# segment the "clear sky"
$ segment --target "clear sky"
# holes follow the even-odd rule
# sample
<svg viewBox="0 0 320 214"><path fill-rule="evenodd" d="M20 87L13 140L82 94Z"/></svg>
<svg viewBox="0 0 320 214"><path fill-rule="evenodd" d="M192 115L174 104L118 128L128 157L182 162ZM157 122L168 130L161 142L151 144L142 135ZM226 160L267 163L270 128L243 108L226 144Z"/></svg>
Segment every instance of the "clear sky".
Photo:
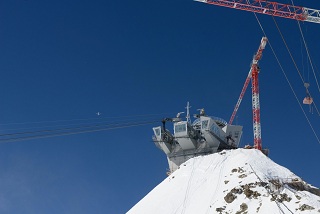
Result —
<svg viewBox="0 0 320 214"><path fill-rule="evenodd" d="M205 108L208 114L229 120L248 72L251 60L259 45L263 34L252 13L214 6L186 0L140 1L65 0L61 1L10 0L0 2L0 134L0 213L44 213L48 214L65 213L124 213L166 177L167 162L164 154L156 148L151 140L153 126L159 125L162 117L171 117L183 110L188 100L192 104L192 114L199 108ZM320 173L318 169L320 145L313 133L273 55L268 44L260 64L260 97L263 146L270 149L270 158L279 164L285 166L312 185L320 187ZM132 122L150 121L156 119L158 123L99 132L4 143L5 134L46 129L71 124L97 123ZM307 57L296 20L275 18L304 78L310 82L310 91L320 111L320 95L311 68L307 63ZM276 28L271 16L259 15L258 16L301 103L306 94L305 89ZM320 82L320 24L300 23L315 67L315 73ZM245 127L241 146L253 142L250 86L247 92L235 121ZM320 118L315 109L310 114L308 105L304 109L318 136L320 136ZM316 0L298 0L295 4L311 8L320 9ZM61 122L30 123L57 120Z"/></svg>

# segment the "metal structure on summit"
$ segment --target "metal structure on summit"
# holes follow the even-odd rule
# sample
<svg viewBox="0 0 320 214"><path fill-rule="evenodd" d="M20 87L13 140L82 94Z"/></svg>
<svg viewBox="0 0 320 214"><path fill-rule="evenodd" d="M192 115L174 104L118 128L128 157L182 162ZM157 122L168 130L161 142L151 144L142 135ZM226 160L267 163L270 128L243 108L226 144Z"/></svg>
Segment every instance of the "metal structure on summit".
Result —
<svg viewBox="0 0 320 214"><path fill-rule="evenodd" d="M195 120L191 121L189 114L190 106L188 101L187 106L186 121L180 116L185 112L179 112L174 118L164 118L162 121L162 126L153 127L154 134L152 138L156 146L166 154L169 166L169 174L176 170L185 162L189 159L198 156L216 153L228 149L234 149L238 148L242 134L242 126L229 124L223 119L216 117L207 115L204 109L198 109L199 113L194 115ZM166 124L169 121L173 127L173 133L168 130Z"/></svg>
<svg viewBox="0 0 320 214"><path fill-rule="evenodd" d="M259 61L262 57L262 53L265 48L267 42L267 38L266 37L262 37L260 45L257 52L256 53L253 58L250 70L247 77L243 87L236 105L229 122L230 126L232 124L236 114L238 110L250 80L251 78L252 82L252 101L253 121L254 144L254 146L257 149L262 150L261 129L260 116L260 111L259 90L258 75L260 70L258 64Z"/></svg>
<svg viewBox="0 0 320 214"><path fill-rule="evenodd" d="M271 2L266 0L194 0L196 1L214 5L226 7L241 10L268 15L291 19L316 23L320 24L320 10L312 9L304 7L285 4L275 2Z"/></svg>

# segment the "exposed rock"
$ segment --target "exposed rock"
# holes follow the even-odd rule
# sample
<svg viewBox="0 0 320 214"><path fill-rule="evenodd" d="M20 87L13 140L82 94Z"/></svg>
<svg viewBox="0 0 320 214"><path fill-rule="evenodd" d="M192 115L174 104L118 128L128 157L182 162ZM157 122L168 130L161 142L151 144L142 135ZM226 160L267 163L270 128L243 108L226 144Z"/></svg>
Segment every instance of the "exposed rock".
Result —
<svg viewBox="0 0 320 214"><path fill-rule="evenodd" d="M289 202L293 199L286 194L285 192L284 194L280 194L281 200L284 201L285 201Z"/></svg>
<svg viewBox="0 0 320 214"><path fill-rule="evenodd" d="M305 185L301 182L290 182L286 183L289 187L293 189L298 191L302 191L306 190L306 189Z"/></svg>
<svg viewBox="0 0 320 214"><path fill-rule="evenodd" d="M230 171L233 173L237 172L240 173L244 173L245 171L242 167L238 167L238 169L235 168Z"/></svg>
<svg viewBox="0 0 320 214"><path fill-rule="evenodd" d="M248 188L246 189L244 189L244 193L248 199L249 198L252 196L253 192L253 191Z"/></svg>
<svg viewBox="0 0 320 214"><path fill-rule="evenodd" d="M299 200L301 199L301 197L297 195L294 196Z"/></svg>
<svg viewBox="0 0 320 214"><path fill-rule="evenodd" d="M227 180L225 180L224 183L226 184L230 181Z"/></svg>
<svg viewBox="0 0 320 214"><path fill-rule="evenodd" d="M318 196L320 196L320 189L315 188L311 187L306 191L310 191L309 192Z"/></svg>
<svg viewBox="0 0 320 214"><path fill-rule="evenodd" d="M262 205L261 201L259 204L259 207L257 207L256 213L259 213L259 211Z"/></svg>
<svg viewBox="0 0 320 214"><path fill-rule="evenodd" d="M265 187L269 184L266 182L256 182L256 185L259 186Z"/></svg>
<svg viewBox="0 0 320 214"><path fill-rule="evenodd" d="M279 195L274 194L270 195L272 196L270 200L273 201L277 200L276 201L281 203L284 201L285 201L289 202L293 199L290 197L285 193L281 194L277 194Z"/></svg>
<svg viewBox="0 0 320 214"><path fill-rule="evenodd" d="M232 172L234 173L238 171L237 169L236 169L232 169L231 173Z"/></svg>
<svg viewBox="0 0 320 214"><path fill-rule="evenodd" d="M256 199L260 196L262 195L258 192L257 191L253 191L253 194L252 194L255 199Z"/></svg>
<svg viewBox="0 0 320 214"><path fill-rule="evenodd" d="M304 204L302 205L298 208L298 209L302 211L309 210L311 210L316 209L314 207Z"/></svg>
<svg viewBox="0 0 320 214"><path fill-rule="evenodd" d="M238 170L239 173L242 173L246 171L242 169L244 168L239 167Z"/></svg>
<svg viewBox="0 0 320 214"><path fill-rule="evenodd" d="M247 213L246 210L248 209L248 205L246 203L242 203L240 206L240 210L235 213L238 214Z"/></svg>
<svg viewBox="0 0 320 214"><path fill-rule="evenodd" d="M238 197L236 196L231 192L229 192L224 198L224 199L227 203L231 203Z"/></svg>
<svg viewBox="0 0 320 214"><path fill-rule="evenodd" d="M294 181L285 183L287 185L291 188L296 190L299 191L307 191L315 195L320 196L320 189L315 188L308 185L303 182L299 181Z"/></svg>
<svg viewBox="0 0 320 214"><path fill-rule="evenodd" d="M216 211L222 213L223 210L224 212L225 208L226 207L219 207L221 208L216 208Z"/></svg>
<svg viewBox="0 0 320 214"><path fill-rule="evenodd" d="M247 175L246 174L242 174L237 177L242 178L247 177Z"/></svg>
<svg viewBox="0 0 320 214"><path fill-rule="evenodd" d="M234 188L229 192L237 194L242 194L243 192L243 190L239 188Z"/></svg>
<svg viewBox="0 0 320 214"><path fill-rule="evenodd" d="M242 203L240 206L241 210L244 211L248 209L248 207L246 203Z"/></svg>
<svg viewBox="0 0 320 214"><path fill-rule="evenodd" d="M243 189L254 188L256 187L256 184L254 183L248 183L250 184L246 184L242 186Z"/></svg>

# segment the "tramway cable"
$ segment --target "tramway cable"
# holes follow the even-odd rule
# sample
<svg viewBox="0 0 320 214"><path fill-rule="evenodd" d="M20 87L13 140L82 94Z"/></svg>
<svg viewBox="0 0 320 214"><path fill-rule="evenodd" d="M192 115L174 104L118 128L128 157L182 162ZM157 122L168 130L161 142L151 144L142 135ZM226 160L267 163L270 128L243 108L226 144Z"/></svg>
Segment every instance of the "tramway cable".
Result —
<svg viewBox="0 0 320 214"><path fill-rule="evenodd" d="M114 122L116 123L100 124L93 125L87 126L69 127L65 128L53 129L42 130L30 131L23 132L9 133L0 134L0 137L8 136L12 136L28 134L45 133L56 132L61 131L74 130L90 128L94 128L107 126L108 128L109 126L124 125L130 124L133 122L128 122L124 123ZM155 119L155 121L159 121L157 120Z"/></svg>
<svg viewBox="0 0 320 214"><path fill-rule="evenodd" d="M47 138L54 137L62 136L79 134L84 133L88 133L102 131L117 129L140 126L157 123L159 121L157 120L155 121L143 121L138 123L122 124L118 126L114 126L96 129L91 129L76 131L63 132L50 134L38 135L25 136L13 138L8 138L0 139L0 143L16 142L19 141L35 139Z"/></svg>
<svg viewBox="0 0 320 214"><path fill-rule="evenodd" d="M150 116L164 115L169 114L173 114L173 112L169 113L165 113L151 114L130 115L124 116L104 117L86 118L82 118L66 120L61 120L37 121L27 122L9 123L2 123L0 124L1 126L16 125L35 124L46 123L55 123L62 122L79 121L95 120L108 119L126 118L142 117L144 118Z"/></svg>
<svg viewBox="0 0 320 214"><path fill-rule="evenodd" d="M108 121L102 121L100 122L98 121L96 122L79 123L63 124L51 125L37 126L25 127L15 128L5 129L1 129L1 131L11 131L22 130L35 129L48 128L57 127L76 126L85 125L96 124L94 125L110 122ZM112 123L128 122L138 120L135 118L131 118L133 119L127 119L117 120L114 122ZM150 118L148 117L143 117L146 118L153 119L155 118L150 116ZM101 118L100 120L109 119L107 118ZM41 122L35 122L38 123L43 123ZM74 120L70 120L68 121L72 121ZM90 120L89 118L88 120Z"/></svg>

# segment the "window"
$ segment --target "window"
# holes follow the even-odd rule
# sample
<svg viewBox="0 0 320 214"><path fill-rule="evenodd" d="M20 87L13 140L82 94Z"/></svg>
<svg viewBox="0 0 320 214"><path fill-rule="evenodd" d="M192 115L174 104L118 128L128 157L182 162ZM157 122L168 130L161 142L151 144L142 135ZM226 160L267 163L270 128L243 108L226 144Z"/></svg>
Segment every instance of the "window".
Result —
<svg viewBox="0 0 320 214"><path fill-rule="evenodd" d="M241 132L237 131L235 133L235 138L238 138L240 133Z"/></svg>
<svg viewBox="0 0 320 214"><path fill-rule="evenodd" d="M182 132L186 132L186 124L178 124L180 125L175 125L175 133Z"/></svg>
<svg viewBox="0 0 320 214"><path fill-rule="evenodd" d="M154 128L155 134L156 136L160 136L160 128L156 128L155 130Z"/></svg>
<svg viewBox="0 0 320 214"><path fill-rule="evenodd" d="M203 122L202 120L202 129L206 129L208 126L208 120L204 120Z"/></svg>
<svg viewBox="0 0 320 214"><path fill-rule="evenodd" d="M214 123L211 127L211 131L217 135L218 137L222 137L220 135L220 128L219 130L218 126L215 126Z"/></svg>

